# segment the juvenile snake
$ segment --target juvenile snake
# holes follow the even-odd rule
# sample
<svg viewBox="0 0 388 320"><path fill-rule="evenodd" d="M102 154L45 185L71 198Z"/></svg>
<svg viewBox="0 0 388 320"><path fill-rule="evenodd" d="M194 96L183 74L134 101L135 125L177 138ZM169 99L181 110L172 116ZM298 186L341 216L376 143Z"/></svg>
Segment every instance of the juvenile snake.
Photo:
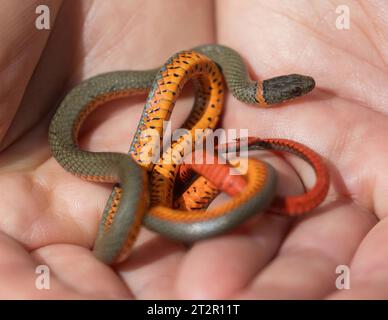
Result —
<svg viewBox="0 0 388 320"><path fill-rule="evenodd" d="M171 209L172 199L172 188L178 167L163 161L177 148L186 143L188 136L182 138L162 154L157 164L143 162L143 152L150 139L141 135L145 130L151 129L161 133L163 121L169 119L176 100L184 85L189 79L193 80L196 91L196 97L192 111L183 126L190 131L189 135L193 138L193 130L197 128L214 128L221 113L224 91L221 72L232 95L241 101L263 107L304 95L314 89L315 83L312 77L294 74L277 77L261 81L251 81L241 56L232 49L219 45L205 45L173 55L162 68L144 71L117 71L99 75L84 81L69 92L60 105L50 124L49 133L49 141L53 156L67 171L90 181L109 182L119 182L114 188L104 211L93 250L97 257L107 263L122 262L128 255L139 231L142 222L149 228L166 236L184 241L191 241L215 235L230 229L250 216L267 208L273 199L277 176L271 166L262 162L251 160L246 178L247 185L243 192L213 211L189 212ZM77 141L79 130L83 122L94 109L108 101L149 91L138 127L130 148L130 155L110 152L91 152L79 149ZM152 186L148 185L148 171L151 176Z"/></svg>

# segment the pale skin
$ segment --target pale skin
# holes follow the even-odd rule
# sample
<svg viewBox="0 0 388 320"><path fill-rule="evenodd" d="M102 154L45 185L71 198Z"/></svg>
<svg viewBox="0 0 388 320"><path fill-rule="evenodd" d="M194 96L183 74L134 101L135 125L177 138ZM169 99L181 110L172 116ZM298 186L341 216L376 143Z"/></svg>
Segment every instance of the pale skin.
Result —
<svg viewBox="0 0 388 320"><path fill-rule="evenodd" d="M385 1L362 2L330 1L220 1L213 6L210 1L64 1L60 12L61 1L51 1L52 31L38 31L34 27L36 1L8 1L1 2L0 95L0 137L1 141L0 172L0 298L135 298L139 299L206 298L294 298L338 299L351 298L388 298L387 255L388 225L385 218L388 211L387 121L388 103L387 89L388 33L383 14L388 8ZM47 126L56 104L69 89L83 79L102 72L123 69L145 69L160 65L174 52L212 41L227 45L239 51L249 64L253 76L264 78L290 73L308 74L315 78L317 87L309 96L266 111L242 104L230 96L226 99L224 128L249 128L250 136L289 138L304 143L327 159L332 181L328 197L323 205L312 213L296 220L269 214L260 215L232 233L197 243L189 248L143 229L129 261L112 269L96 260L90 251L111 186L83 181L62 169L51 156L47 140ZM81 147L96 151L127 151L144 103L144 95L114 102L96 112L87 123L81 137ZM308 186L315 181L309 168L291 157L289 164L273 156L265 156L280 172L281 193L295 193L303 191L297 175L291 170L290 162ZM348 3L351 16L350 30L336 30L336 6ZM37 290L35 268L43 263L51 269L50 290ZM350 290L338 290L335 286L337 265L350 266ZM190 108L191 100L189 90L174 110L173 125L178 127Z"/></svg>

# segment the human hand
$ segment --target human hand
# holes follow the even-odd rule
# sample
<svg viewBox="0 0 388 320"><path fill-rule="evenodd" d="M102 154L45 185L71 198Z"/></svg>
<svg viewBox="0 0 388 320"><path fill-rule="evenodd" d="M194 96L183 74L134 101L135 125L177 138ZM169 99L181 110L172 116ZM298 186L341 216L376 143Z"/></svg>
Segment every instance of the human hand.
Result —
<svg viewBox="0 0 388 320"><path fill-rule="evenodd" d="M380 247L384 244L385 180L383 139L387 124L384 115L386 104L382 85L385 81L384 21L377 14L379 6L351 4L351 30L343 31L335 29L336 3L283 2L219 1L213 9L211 1L183 2L123 1L108 4L102 1L65 1L56 17L55 25L45 47L47 32L33 29L36 2L27 11L32 21L12 23L26 8L9 0L2 22L14 31L3 35L4 50L12 60L3 63L2 115L0 129L3 151L0 156L1 213L0 242L2 297L17 298L215 298L386 298L384 268L388 261ZM332 180L332 187L325 203L311 214L297 220L266 214L256 217L233 233L196 243L191 249L143 229L130 260L112 269L96 260L90 251L111 186L86 182L64 171L51 156L47 141L47 126L58 99L70 88L83 79L102 72L120 69L145 69L161 65L173 52L212 42L228 45L240 52L251 67L252 74L262 79L288 73L299 73L314 76L318 86L309 96L271 109L260 109L242 104L231 97L226 100L224 128L248 128L251 136L288 138L304 143L328 159ZM95 151L127 151L146 97L136 97L108 104L87 122L81 141L82 147ZM303 191L288 164L267 154L265 158L281 172L282 193ZM336 267L342 263L351 267L351 289L340 291L335 288ZM46 264L51 271L51 290L39 290L35 287L36 265ZM178 127L190 109L191 99L184 95L175 108L172 121ZM315 178L308 168L292 158L291 162L308 186ZM50 7L54 16L61 5L54 0ZM364 17L375 16L374 24Z"/></svg>

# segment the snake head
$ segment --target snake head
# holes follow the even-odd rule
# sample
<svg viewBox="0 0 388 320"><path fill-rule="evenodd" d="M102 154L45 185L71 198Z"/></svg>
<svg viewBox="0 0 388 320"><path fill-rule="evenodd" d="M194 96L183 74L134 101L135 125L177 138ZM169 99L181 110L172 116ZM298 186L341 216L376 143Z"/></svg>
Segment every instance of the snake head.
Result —
<svg viewBox="0 0 388 320"><path fill-rule="evenodd" d="M289 75L281 76L268 79L263 81L262 88L262 94L264 99L267 104L272 104L293 99L297 97L302 96L312 91L315 86L315 82L313 78L309 76L302 75L296 74L291 74Z"/></svg>

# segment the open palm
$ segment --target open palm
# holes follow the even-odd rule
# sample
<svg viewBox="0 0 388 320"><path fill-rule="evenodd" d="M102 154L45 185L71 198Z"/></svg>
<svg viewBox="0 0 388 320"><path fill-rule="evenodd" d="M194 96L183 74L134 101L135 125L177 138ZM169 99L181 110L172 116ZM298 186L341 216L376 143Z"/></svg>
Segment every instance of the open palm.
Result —
<svg viewBox="0 0 388 320"><path fill-rule="evenodd" d="M249 298L386 298L388 255L384 245L388 240L387 212L388 172L385 161L388 156L384 135L388 130L388 97L385 91L387 84L388 37L386 23L381 13L388 11L388 5L382 1L350 3L350 30L338 30L335 26L337 1L219 1L142 1L63 1L52 1L50 6L53 22L52 32L35 30L34 25L36 1L24 2L2 1L1 42L0 134L2 152L0 156L0 298ZM252 136L289 138L306 144L327 159L332 181L330 192L325 203L311 214L296 220L269 214L259 215L233 233L197 243L189 248L143 229L130 260L112 269L96 260L90 251L111 186L82 181L63 170L51 156L47 140L48 123L58 102L69 89L83 79L102 72L123 69L145 69L159 66L174 52L201 44L214 42L227 45L242 53L255 77L264 78L291 73L307 74L315 78L318 87L305 98L265 110L242 104L231 97L227 98L223 123L224 128L247 128ZM108 104L91 117L83 131L81 143L84 148L97 151L127 151L146 97L133 97ZM292 158L287 162L266 154L265 158L279 169L282 193L301 192L302 188L291 168L290 162L307 185L314 183L314 176L309 168ZM35 285L37 265L47 265L51 272L50 290L38 290ZM350 266L350 290L338 290L335 285L337 265ZM191 95L185 95L174 110L173 123L178 127L190 108Z"/></svg>

